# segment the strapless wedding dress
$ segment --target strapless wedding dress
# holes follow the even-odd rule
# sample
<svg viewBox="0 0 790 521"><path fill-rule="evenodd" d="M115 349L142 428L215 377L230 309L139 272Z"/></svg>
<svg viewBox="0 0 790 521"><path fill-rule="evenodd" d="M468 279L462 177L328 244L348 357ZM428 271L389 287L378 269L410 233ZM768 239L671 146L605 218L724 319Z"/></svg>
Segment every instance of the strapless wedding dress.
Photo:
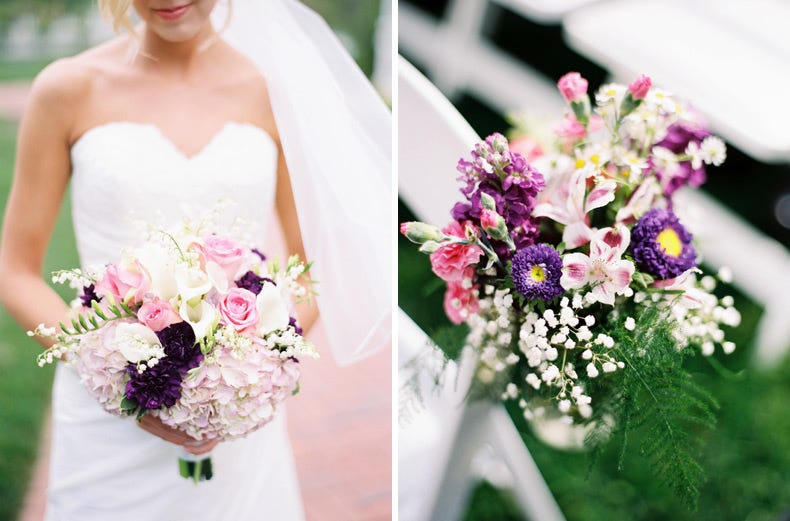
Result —
<svg viewBox="0 0 790 521"><path fill-rule="evenodd" d="M219 444L213 451L214 479L196 484L179 476L177 462L178 447L150 434L134 424L135 419L115 417L106 412L86 393L73 369L61 365L57 368L53 391L53 436L46 520L53 521L236 521L257 520L286 521L303 519L302 506L283 411L271 423L244 439ZM181 222L187 212L199 207L210 210L222 199L236 201L230 210L247 221L264 225L273 210L276 176L277 149L269 134L249 124L227 123L198 154L188 158L153 125L117 122L95 127L84 134L72 147L72 213L78 249L82 266L101 265L118 259L122 248L135 244L141 236L133 221L153 217L162 224Z"/></svg>

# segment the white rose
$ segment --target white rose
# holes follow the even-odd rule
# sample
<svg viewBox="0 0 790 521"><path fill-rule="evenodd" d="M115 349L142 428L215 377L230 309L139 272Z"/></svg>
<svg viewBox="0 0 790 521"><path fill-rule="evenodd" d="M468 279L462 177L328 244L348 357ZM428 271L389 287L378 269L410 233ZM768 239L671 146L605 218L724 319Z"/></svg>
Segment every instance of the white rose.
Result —
<svg viewBox="0 0 790 521"><path fill-rule="evenodd" d="M257 298L257 307L259 315L259 321L257 331L258 335L264 335L272 331L283 328L287 326L290 318L288 309L286 303L277 287L271 284L264 284L262 289Z"/></svg>
<svg viewBox="0 0 790 521"><path fill-rule="evenodd" d="M154 332L144 325L135 323L122 323L117 326L115 333L115 342L118 348L127 361L137 364L155 357L160 358L165 355L158 338Z"/></svg>
<svg viewBox="0 0 790 521"><path fill-rule="evenodd" d="M182 301L179 310L179 315L192 326L197 340L204 338L217 324L219 319L219 315L213 306L204 301L200 301L198 305L193 307L186 301Z"/></svg>

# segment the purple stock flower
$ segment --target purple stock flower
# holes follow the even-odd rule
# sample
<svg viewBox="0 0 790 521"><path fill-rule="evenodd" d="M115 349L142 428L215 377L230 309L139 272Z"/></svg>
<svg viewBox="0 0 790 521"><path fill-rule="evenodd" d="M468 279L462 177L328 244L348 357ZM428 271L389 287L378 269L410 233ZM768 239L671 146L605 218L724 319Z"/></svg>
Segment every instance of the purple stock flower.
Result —
<svg viewBox="0 0 790 521"><path fill-rule="evenodd" d="M130 377L125 386L125 396L136 401L143 408L153 410L162 407L171 407L177 402L181 395L182 373L177 366L168 363L163 359L158 364L140 373L135 364L128 364L127 373Z"/></svg>
<svg viewBox="0 0 790 521"><path fill-rule="evenodd" d="M700 124L692 122L680 122L672 125L668 128L666 137L656 145L665 148L676 154L684 154L690 142L694 142L698 145L707 137L713 135ZM697 188L706 181L706 173L704 165L694 170L690 161L682 161L677 166L677 170L670 172L656 170L657 175L664 189L664 193L668 198L679 188L687 184Z"/></svg>
<svg viewBox="0 0 790 521"><path fill-rule="evenodd" d="M79 297L83 306L83 307L90 308L93 301L97 302L97 303L101 301L101 297L97 295L94 283L84 287L82 293Z"/></svg>
<svg viewBox="0 0 790 521"><path fill-rule="evenodd" d="M630 247L637 265L646 272L662 280L675 278L696 265L696 252L691 242L693 237L680 223L676 215L668 210L655 208L650 210L641 217L632 230Z"/></svg>
<svg viewBox="0 0 790 521"><path fill-rule="evenodd" d="M550 301L562 295L564 291L560 283L563 264L559 254L555 249L546 244L538 244L521 249L513 256L511 268L511 276L517 291L526 298L530 300L537 300Z"/></svg>
<svg viewBox="0 0 790 521"><path fill-rule="evenodd" d="M275 285L277 284L271 279L267 277L261 277L252 271L248 271L239 279L235 282L237 287L249 290L253 294L257 295L261 292L264 282L269 282Z"/></svg>
<svg viewBox="0 0 790 521"><path fill-rule="evenodd" d="M166 356L160 363L165 363L183 371L187 371L199 365L203 358L192 327L188 322L180 322L171 325L156 333L164 349Z"/></svg>
<svg viewBox="0 0 790 521"><path fill-rule="evenodd" d="M480 196L482 191L494 198L497 213L504 218L510 235L518 249L534 244L538 234L538 225L531 215L535 202L535 196L546 186L542 174L529 165L524 157L508 149L508 142L504 136L495 133L476 145L472 153L472 160L460 159L457 169L462 175L460 179L466 184L460 189L468 201L457 203L451 211L453 218L459 222L469 220L480 226L481 207ZM493 241L493 245L498 255L505 260L512 254L505 243L501 241Z"/></svg>

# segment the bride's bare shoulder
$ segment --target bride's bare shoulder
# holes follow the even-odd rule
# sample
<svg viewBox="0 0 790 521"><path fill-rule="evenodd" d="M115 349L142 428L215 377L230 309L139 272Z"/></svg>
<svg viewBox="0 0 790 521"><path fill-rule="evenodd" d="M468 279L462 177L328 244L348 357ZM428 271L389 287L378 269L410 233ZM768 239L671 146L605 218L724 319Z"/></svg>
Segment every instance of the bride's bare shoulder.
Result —
<svg viewBox="0 0 790 521"><path fill-rule="evenodd" d="M49 111L52 116L67 119L69 114L73 114L89 96L96 81L111 74L118 61L117 57L122 53L123 37L119 37L70 57L61 58L49 64L37 75L31 87L30 102L33 107L40 106Z"/></svg>

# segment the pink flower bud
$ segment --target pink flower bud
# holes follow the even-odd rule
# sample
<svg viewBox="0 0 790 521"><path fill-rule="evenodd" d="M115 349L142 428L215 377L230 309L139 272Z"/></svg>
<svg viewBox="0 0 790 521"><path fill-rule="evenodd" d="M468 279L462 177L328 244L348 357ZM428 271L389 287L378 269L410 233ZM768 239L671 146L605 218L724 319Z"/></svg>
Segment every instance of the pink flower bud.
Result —
<svg viewBox="0 0 790 521"><path fill-rule="evenodd" d="M557 85L562 95L568 102L572 102L580 100L587 93L588 83L578 72L569 72L560 78Z"/></svg>
<svg viewBox="0 0 790 521"><path fill-rule="evenodd" d="M523 136L511 141L510 142L509 147L512 152L515 152L523 156L527 163L530 163L536 159L544 155L544 152L538 141L528 136Z"/></svg>
<svg viewBox="0 0 790 521"><path fill-rule="evenodd" d="M629 84L628 89L632 96L635 100L639 100L644 99L648 92L652 84L651 78L641 73L633 82Z"/></svg>
<svg viewBox="0 0 790 521"><path fill-rule="evenodd" d="M499 215L494 211L485 208L481 210L480 219L481 226L487 231L498 227L498 221Z"/></svg>

